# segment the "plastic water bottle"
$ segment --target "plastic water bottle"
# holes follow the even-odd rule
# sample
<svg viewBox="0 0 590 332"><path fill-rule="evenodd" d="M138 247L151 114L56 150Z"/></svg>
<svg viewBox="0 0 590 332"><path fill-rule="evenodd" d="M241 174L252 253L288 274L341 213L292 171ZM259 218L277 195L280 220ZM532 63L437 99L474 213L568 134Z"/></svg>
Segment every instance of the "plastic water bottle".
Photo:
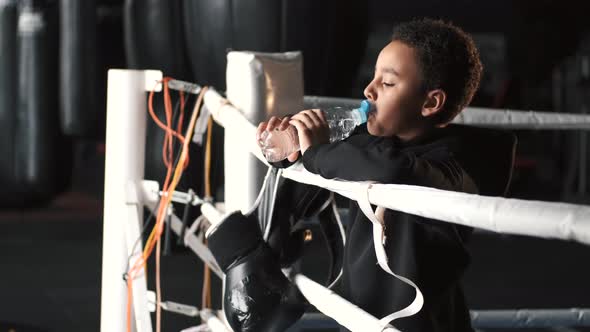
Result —
<svg viewBox="0 0 590 332"><path fill-rule="evenodd" d="M338 107L322 110L330 130L330 142L338 141L347 138L356 127L366 122L372 106L368 100L363 100L358 108L352 109L344 107ZM259 143L263 154L269 162L277 162L285 159L291 154L300 150L297 129L291 125L286 130L280 131L264 131L261 135Z"/></svg>

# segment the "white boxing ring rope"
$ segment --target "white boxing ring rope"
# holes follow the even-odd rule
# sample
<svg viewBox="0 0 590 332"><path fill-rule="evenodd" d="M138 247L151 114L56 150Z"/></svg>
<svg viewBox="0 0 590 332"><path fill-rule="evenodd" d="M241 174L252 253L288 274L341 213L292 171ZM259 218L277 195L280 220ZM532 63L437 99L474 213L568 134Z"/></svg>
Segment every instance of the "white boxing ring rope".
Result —
<svg viewBox="0 0 590 332"><path fill-rule="evenodd" d="M590 326L590 309L585 309L572 308L568 309L562 309L554 310L538 309L534 310L530 309L510 310L491 310L471 311L472 324L474 328L480 328L492 326L496 328L522 328L533 327L537 328L548 327L581 326Z"/></svg>
<svg viewBox="0 0 590 332"><path fill-rule="evenodd" d="M414 186L374 184L329 180L308 172L299 164L284 170L283 175L296 181L321 186L355 200L362 194L367 195L372 204L426 217L489 230L494 232L571 240L590 245L590 206L487 197ZM116 221L141 218L136 211L139 205L152 205L153 198L145 197L158 192L152 184L147 195L145 181L138 181L143 175L143 162L137 163L138 157L125 151L117 151L116 155L107 147L106 168L112 170L105 173L105 241L115 234L126 233L127 245L140 234L136 226L119 228ZM129 135L128 131L136 126L145 127L145 103L135 103L128 99L142 99L142 93L151 88L156 75L151 71L137 71L117 70L109 72L109 93L107 118L118 116L118 120L106 121L118 125L107 127L107 143L111 136L119 136L118 145L125 146ZM361 310L334 294L322 294L326 289L322 286L315 292L313 282L302 276L298 276L295 281L309 301L323 312L337 317L339 323L354 330L367 331L367 327L373 325L377 331L397 331L391 328L384 329L379 320L365 313L350 313ZM474 327L500 326L510 321L519 326L523 322L541 324L552 320L554 314L565 325L589 325L589 309L570 309L566 310L531 310L471 311ZM121 287L112 277L126 261L117 256L116 249L103 246L103 267L101 331L123 331L115 326L121 323L121 316L116 312L123 303L119 300ZM205 95L205 104L217 122L228 130L236 130L244 137L253 137L245 142L248 149L262 161L266 163L254 139L255 127L235 108L211 88ZM590 117L567 115L559 120L520 111L536 121L531 128L556 129L583 129L590 128ZM520 123L515 128L524 128L519 112L506 111L503 117L489 117L496 125L505 127ZM145 291L145 279L139 281L143 286L134 289L134 310L137 322L147 305L135 293ZM223 215L212 204L204 203L201 207L204 215L213 223L222 219ZM477 119L460 120L473 125L486 125L485 114L478 111ZM121 174L116 173L113 165L121 164L130 163L132 171L123 170ZM324 105L331 98L315 97L306 97L305 103L320 102ZM118 193L131 183L140 187L123 194ZM188 245L196 252L203 249L191 240L189 235ZM172 229L179 234L179 220L172 218ZM148 325L136 326L140 331L152 331L148 316ZM216 263L210 257L200 256L210 266L215 267ZM414 203L427 196L429 201L427 205ZM126 115L121 110L125 107L133 108L132 114ZM125 238L117 234L117 241L122 241L125 252ZM134 147L145 145L144 141L138 139ZM334 313L335 307L348 309ZM362 325L357 325L358 319L364 320ZM342 105L341 99L332 99ZM447 206L456 206L451 212Z"/></svg>

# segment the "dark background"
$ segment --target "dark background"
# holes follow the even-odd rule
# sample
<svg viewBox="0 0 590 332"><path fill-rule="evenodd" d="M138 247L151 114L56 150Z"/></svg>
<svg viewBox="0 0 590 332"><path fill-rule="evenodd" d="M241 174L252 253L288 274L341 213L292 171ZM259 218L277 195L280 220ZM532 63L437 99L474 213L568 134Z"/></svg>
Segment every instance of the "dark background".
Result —
<svg viewBox="0 0 590 332"><path fill-rule="evenodd" d="M8 1L1 5L0 92L0 251L0 331L98 331L100 324L100 285L102 245L102 217L106 72L107 68L159 69L174 77L224 89L225 53L228 49L270 51L304 50L305 94L360 98L372 74L375 60L395 24L412 18L433 17L452 21L471 33L479 46L485 69L483 83L473 102L473 106L570 113L587 112L590 45L589 4L585 1L531 1L527 0L469 1L418 0L414 1L223 0L147 1L47 1ZM464 279L466 295L471 309L590 307L590 248L573 243L477 232L470 245L474 260ZM521 131L516 132L519 140L514 177L508 197L587 204L589 200L585 163L587 138L577 131ZM175 247L172 255L163 258L164 299L200 306L202 266L196 257L183 248ZM164 179L161 157L162 132L150 124L146 157L146 179ZM213 136L214 156L213 184L217 199L223 200L222 129L217 127ZM307 245L302 268L313 277L322 279L321 245L313 241ZM192 187L202 194L202 150L194 147L189 179L180 188ZM28 11L42 12L46 22L41 30L29 35L18 29L18 18ZM165 313L164 331L172 331L198 324L195 320ZM555 331L583 331L580 327ZM214 295L220 285L214 281Z"/></svg>

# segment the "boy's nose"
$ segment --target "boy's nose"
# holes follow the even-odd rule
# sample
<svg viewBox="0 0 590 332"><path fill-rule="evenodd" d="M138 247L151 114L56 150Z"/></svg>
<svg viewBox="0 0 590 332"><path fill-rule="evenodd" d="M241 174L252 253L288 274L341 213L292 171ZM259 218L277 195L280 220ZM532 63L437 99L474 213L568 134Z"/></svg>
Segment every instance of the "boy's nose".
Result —
<svg viewBox="0 0 590 332"><path fill-rule="evenodd" d="M373 88L373 81L371 81L366 87L364 90L364 96L369 100L374 102L376 99L376 94L374 89Z"/></svg>

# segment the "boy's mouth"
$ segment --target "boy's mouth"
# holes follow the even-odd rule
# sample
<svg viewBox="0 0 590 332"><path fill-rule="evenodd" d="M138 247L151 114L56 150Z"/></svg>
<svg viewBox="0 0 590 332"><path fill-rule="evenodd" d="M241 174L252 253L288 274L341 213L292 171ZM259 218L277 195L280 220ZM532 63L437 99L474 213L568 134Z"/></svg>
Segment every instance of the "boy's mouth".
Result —
<svg viewBox="0 0 590 332"><path fill-rule="evenodd" d="M376 106L374 103L370 103L371 107L370 105L370 111L369 109L368 115L369 117L374 116L375 116L377 111Z"/></svg>

